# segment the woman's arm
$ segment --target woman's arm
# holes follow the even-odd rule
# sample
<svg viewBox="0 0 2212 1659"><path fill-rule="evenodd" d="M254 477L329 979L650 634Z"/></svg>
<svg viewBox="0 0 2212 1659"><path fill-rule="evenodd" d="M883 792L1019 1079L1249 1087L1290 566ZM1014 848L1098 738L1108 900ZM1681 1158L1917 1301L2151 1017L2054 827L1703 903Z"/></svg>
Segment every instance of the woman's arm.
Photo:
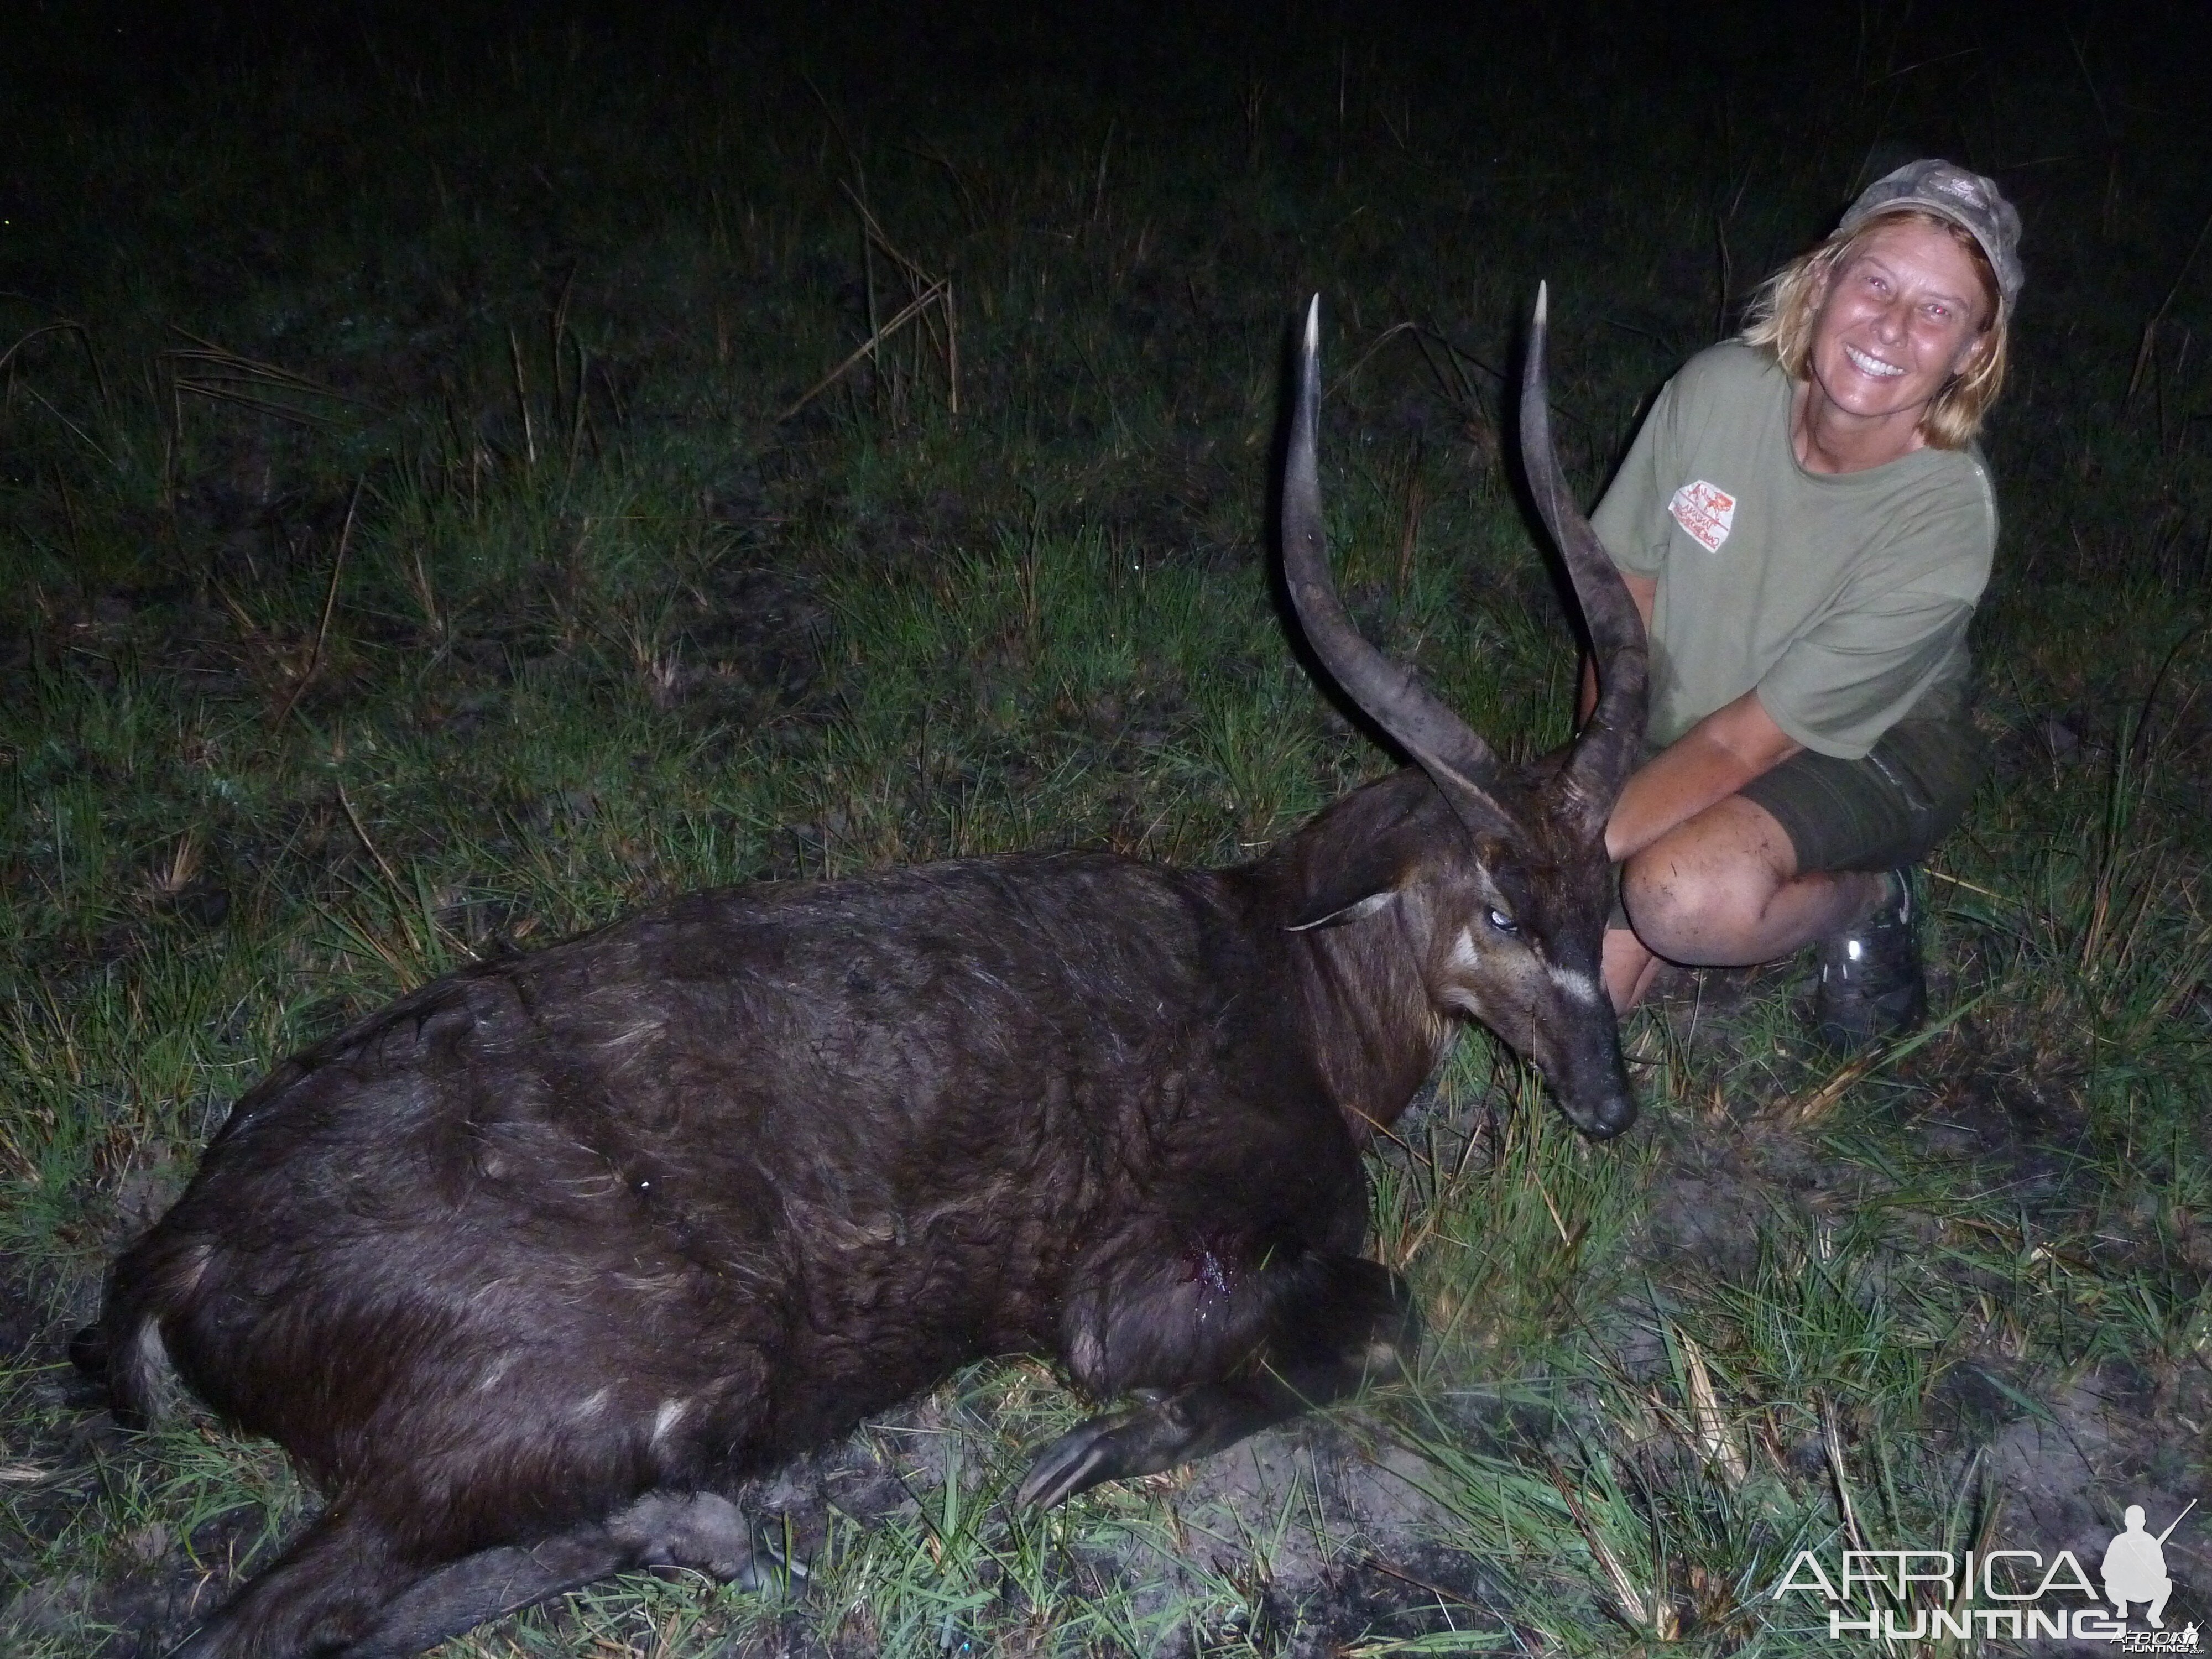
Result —
<svg viewBox="0 0 2212 1659"><path fill-rule="evenodd" d="M1754 690L1707 716L1630 778L1607 823L1607 855L1617 862L1632 855L1680 824L1741 788L1742 785L1801 751L1802 746L1783 732L1760 704ZM1656 580L1623 569L1620 573L1649 633L1656 592ZM1594 664L1584 659L1577 718L1585 718L1595 705L1597 690Z"/></svg>
<svg viewBox="0 0 2212 1659"><path fill-rule="evenodd" d="M1779 727L1759 702L1755 689L1705 717L1631 777L1610 815L1607 836L1608 856L1616 861L1628 858L1681 823L1739 790L1746 783L1802 751L1802 747Z"/></svg>

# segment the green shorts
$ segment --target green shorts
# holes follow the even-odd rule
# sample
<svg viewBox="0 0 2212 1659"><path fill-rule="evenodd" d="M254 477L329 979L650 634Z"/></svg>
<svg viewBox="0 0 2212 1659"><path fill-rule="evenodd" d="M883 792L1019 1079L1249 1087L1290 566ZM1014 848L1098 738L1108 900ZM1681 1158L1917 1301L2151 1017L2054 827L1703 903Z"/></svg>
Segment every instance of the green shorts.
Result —
<svg viewBox="0 0 2212 1659"><path fill-rule="evenodd" d="M1804 750L1750 781L1737 793L1769 811L1790 838L1800 872L1883 870L1919 861L1960 821L1981 779L1984 750L1979 734L1966 718L1901 721L1881 737L1867 756L1851 762Z"/></svg>
<svg viewBox="0 0 2212 1659"><path fill-rule="evenodd" d="M1738 793L1772 815L1791 841L1800 874L1820 871L1884 870L1920 861L1960 821L1980 781L1985 759L1983 740L1968 719L1958 717L1901 722L1882 736L1866 757L1849 762L1804 750L1746 784ZM1630 925L1617 895L1607 927L1618 929ZM1646 763L1659 751L1646 750Z"/></svg>

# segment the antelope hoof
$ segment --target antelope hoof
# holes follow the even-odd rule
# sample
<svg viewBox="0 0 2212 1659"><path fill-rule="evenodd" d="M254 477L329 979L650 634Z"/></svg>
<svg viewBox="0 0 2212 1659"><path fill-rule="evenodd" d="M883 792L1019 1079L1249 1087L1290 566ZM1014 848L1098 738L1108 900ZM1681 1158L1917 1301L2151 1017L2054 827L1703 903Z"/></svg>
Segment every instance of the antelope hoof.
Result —
<svg viewBox="0 0 2212 1659"><path fill-rule="evenodd" d="M1095 1417L1051 1443L1036 1455L1017 1495L1017 1503L1044 1509L1054 1507L1081 1492L1127 1474L1146 1472L1127 1455L1134 1448L1127 1443L1145 1438L1143 1430L1152 1413L1142 1409Z"/></svg>
<svg viewBox="0 0 2212 1659"><path fill-rule="evenodd" d="M735 1582L750 1589L767 1582L757 1557L754 1538L739 1508L726 1498L712 1492L672 1493L654 1492L611 1519L610 1528L616 1539L630 1549L640 1565L679 1567L700 1571L724 1583Z"/></svg>

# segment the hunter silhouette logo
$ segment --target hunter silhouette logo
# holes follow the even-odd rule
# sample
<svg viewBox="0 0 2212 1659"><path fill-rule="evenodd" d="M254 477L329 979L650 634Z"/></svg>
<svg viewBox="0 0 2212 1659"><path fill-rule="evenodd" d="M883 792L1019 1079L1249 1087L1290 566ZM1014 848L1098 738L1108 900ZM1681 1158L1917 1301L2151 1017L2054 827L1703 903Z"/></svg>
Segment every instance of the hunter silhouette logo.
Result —
<svg viewBox="0 0 2212 1659"><path fill-rule="evenodd" d="M2101 1597L2075 1553L2010 1549L1955 1552L1929 1549L1845 1550L1832 1571L1813 1550L1800 1551L1769 1595L1775 1600L1793 1593L1816 1595L1827 1601L1830 1640L1858 1637L1890 1643L1958 1638L2109 1642L2124 1652L2195 1653L2201 1650L2195 1622L2179 1632L2166 1631L2161 1616L2174 1587L2166 1570L2163 1546L2197 1504L2193 1499L2162 1532L2149 1534L2142 1506L2130 1505L2100 1563ZM2148 1631L2130 1630L2130 1605L2147 1604Z"/></svg>
<svg viewBox="0 0 2212 1659"><path fill-rule="evenodd" d="M2164 1563L2163 1545L2196 1504L2194 1498L2166 1529L2154 1537L2145 1531L2145 1511L2141 1505L2130 1505L2124 1513L2124 1530L2111 1540L2102 1561L2101 1575L2106 1595L2119 1619L2127 1620L2130 1603L2148 1602L2148 1622L2154 1629L2163 1628L2162 1613L2173 1588Z"/></svg>

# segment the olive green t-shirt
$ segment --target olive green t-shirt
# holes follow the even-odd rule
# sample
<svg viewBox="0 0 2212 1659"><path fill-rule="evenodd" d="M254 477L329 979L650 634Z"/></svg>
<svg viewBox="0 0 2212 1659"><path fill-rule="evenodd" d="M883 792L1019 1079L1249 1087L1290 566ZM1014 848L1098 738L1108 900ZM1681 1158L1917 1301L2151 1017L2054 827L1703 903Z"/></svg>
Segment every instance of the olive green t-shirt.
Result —
<svg viewBox="0 0 2212 1659"><path fill-rule="evenodd" d="M1808 472L1796 459L1790 437L1790 383L1770 354L1732 341L1699 353L1664 388L1590 522L1618 565L1657 580L1651 635L1650 741L1670 744L1699 720L1754 688L1765 711L1792 739L1820 754L1856 760L1907 713L1960 708L1968 667L1965 631L1990 573L1997 520L1986 468L1978 451L1924 448L1868 471L1834 476Z"/></svg>

